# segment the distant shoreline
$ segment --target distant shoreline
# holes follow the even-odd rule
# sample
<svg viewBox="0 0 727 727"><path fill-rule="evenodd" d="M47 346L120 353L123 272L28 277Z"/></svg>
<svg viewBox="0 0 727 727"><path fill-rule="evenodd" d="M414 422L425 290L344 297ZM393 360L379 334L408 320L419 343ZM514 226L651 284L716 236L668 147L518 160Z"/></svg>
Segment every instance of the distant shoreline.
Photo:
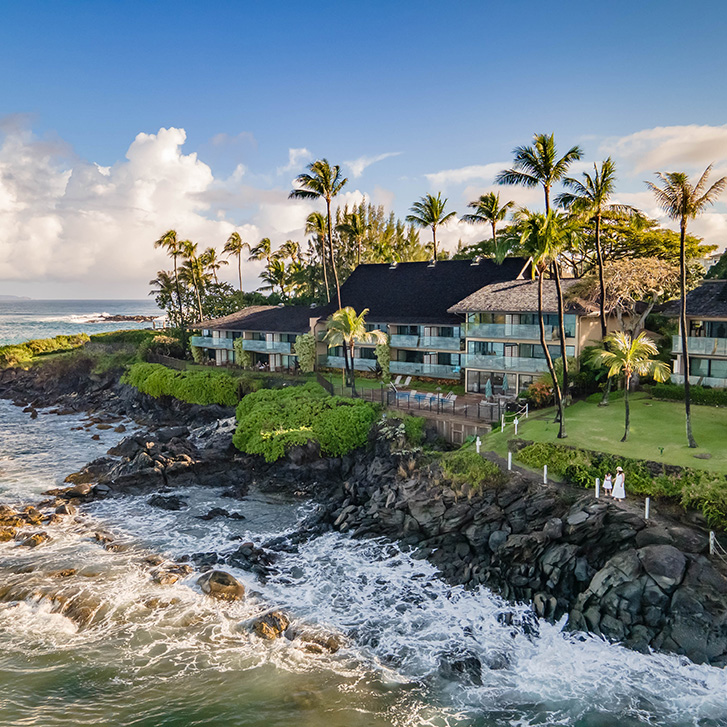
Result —
<svg viewBox="0 0 727 727"><path fill-rule="evenodd" d="M0 301L28 301L33 300L32 298L23 296L5 295L0 295Z"/></svg>

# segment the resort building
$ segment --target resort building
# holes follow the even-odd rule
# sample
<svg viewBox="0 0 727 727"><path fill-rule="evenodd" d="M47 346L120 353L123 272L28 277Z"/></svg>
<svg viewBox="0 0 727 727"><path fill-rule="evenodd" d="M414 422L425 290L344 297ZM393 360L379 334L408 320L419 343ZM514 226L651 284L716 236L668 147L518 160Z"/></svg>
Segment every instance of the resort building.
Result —
<svg viewBox="0 0 727 727"><path fill-rule="evenodd" d="M462 329L466 345L462 364L466 371L465 384L467 392L493 394L515 394L524 390L548 369L540 338L538 307L538 282L529 278L488 284L449 308L449 312L463 316ZM600 340L600 325L597 314L589 313L578 305L565 301L565 317L566 353L568 357L577 357L585 346L594 344ZM543 280L543 304L546 341L553 361L561 357L557 296L554 280ZM575 280L565 278L562 282L564 296Z"/></svg>
<svg viewBox="0 0 727 727"><path fill-rule="evenodd" d="M341 288L341 305L353 307L359 313L368 308L366 319L370 329L382 330L390 335L390 374L440 379L453 382L461 380L465 350L461 316L449 311L454 304L485 286L520 278L531 269L526 258L508 258L499 266L492 259L471 260L457 260L358 265ZM353 364L356 370L374 371L377 364L373 345L355 348ZM342 368L344 363L342 350L319 344L319 366ZM321 318L317 332L320 341L325 333L325 319L339 308L336 301L319 310Z"/></svg>
<svg viewBox="0 0 727 727"><path fill-rule="evenodd" d="M687 294L686 302L690 379L689 383L718 388L727 388L727 280L708 280ZM672 351L675 356L672 381L676 383L684 383L684 368L680 325L679 333L673 337ZM671 306L668 312L672 315L678 315L678 306Z"/></svg>
<svg viewBox="0 0 727 727"><path fill-rule="evenodd" d="M298 335L311 332L319 319L318 309L300 306L251 306L231 315L203 322L197 326L202 329L202 335L192 337L190 343L204 350L207 357L219 365L236 362L235 341L241 339L242 349L252 355L253 366L272 371L295 368L296 360L293 344Z"/></svg>

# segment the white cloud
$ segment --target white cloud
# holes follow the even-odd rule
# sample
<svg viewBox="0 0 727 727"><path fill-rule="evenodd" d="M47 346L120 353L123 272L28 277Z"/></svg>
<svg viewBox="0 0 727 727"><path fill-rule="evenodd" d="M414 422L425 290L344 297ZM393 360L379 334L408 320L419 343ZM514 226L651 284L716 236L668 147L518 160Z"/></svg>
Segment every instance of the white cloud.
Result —
<svg viewBox="0 0 727 727"><path fill-rule="evenodd" d="M312 159L312 153L306 148L289 148L288 152L289 156L288 165L278 168L276 173L281 174L293 171L299 171L303 164L311 159Z"/></svg>
<svg viewBox="0 0 727 727"><path fill-rule="evenodd" d="M345 161L344 164L350 168L353 177L356 178L360 177L365 169L373 164L384 160L391 157L399 156L402 152L388 152L373 156L363 156L351 161Z"/></svg>
<svg viewBox="0 0 727 727"><path fill-rule="evenodd" d="M435 173L425 174L425 176L433 188L443 189L449 186L464 184L468 182L476 180L489 181L494 180L495 175L500 171L508 167L508 162L498 162L484 165L472 165L459 168L443 170Z"/></svg>

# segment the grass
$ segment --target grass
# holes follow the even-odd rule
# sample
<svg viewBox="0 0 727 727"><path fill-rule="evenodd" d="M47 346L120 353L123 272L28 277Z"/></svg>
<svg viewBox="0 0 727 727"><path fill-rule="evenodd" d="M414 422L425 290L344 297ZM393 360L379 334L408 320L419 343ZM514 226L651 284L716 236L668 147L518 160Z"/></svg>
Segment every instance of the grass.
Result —
<svg viewBox="0 0 727 727"><path fill-rule="evenodd" d="M692 419L693 433L700 448L690 449L686 444L684 403L653 400L645 393L637 393L631 396L631 430L627 442L620 442L624 429L624 399L612 402L608 407L599 407L593 402L581 401L566 409L567 439L557 440L558 425L553 423L554 409L547 409L531 413L530 418L521 420L518 433L521 438L538 442L557 442L570 446L599 451L636 459L651 460L679 466L727 474L727 409L692 405ZM507 440L514 438L514 427L508 424L503 432L496 432L487 436L485 446L503 456L507 455ZM709 453L712 459L697 459L694 454Z"/></svg>

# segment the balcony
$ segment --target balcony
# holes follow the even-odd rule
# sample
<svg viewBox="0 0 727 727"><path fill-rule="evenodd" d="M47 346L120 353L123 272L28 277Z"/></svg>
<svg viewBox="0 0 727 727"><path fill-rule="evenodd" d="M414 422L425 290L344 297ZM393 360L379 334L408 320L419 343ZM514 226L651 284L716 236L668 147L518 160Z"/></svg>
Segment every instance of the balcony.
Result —
<svg viewBox="0 0 727 727"><path fill-rule="evenodd" d="M463 358L464 360L463 366L467 368L477 369L489 371L509 371L523 373L543 373L548 371L546 359L487 355L466 354Z"/></svg>
<svg viewBox="0 0 727 727"><path fill-rule="evenodd" d="M201 348L214 349L234 350L233 345L234 339L228 338L219 338L208 336L191 336L190 341L191 345Z"/></svg>
<svg viewBox="0 0 727 727"><path fill-rule="evenodd" d="M319 364L325 367L343 369L345 364L344 363L344 356L322 356L319 360ZM375 371L376 367L376 360L370 359L354 358L354 370L363 371Z"/></svg>
<svg viewBox="0 0 727 727"><path fill-rule="evenodd" d="M399 374L459 380L460 376L460 367L457 366L397 361L390 361L390 374Z"/></svg>
<svg viewBox="0 0 727 727"><path fill-rule="evenodd" d="M540 341L540 326L536 324L466 324L464 328L466 338L491 339L510 339L528 341ZM559 339L558 326L545 325L545 341ZM574 331L569 331L566 327L566 338L576 337Z"/></svg>
<svg viewBox="0 0 727 727"><path fill-rule="evenodd" d="M422 336L419 340L419 348L433 350L459 351L463 350L460 337Z"/></svg>
<svg viewBox="0 0 727 727"><path fill-rule="evenodd" d="M247 351L272 354L285 354L289 355L294 352L292 350L292 344L287 342L247 339L243 339L243 349Z"/></svg>
<svg viewBox="0 0 727 727"><path fill-rule="evenodd" d="M688 339L688 349L690 355L727 356L727 338L690 337ZM682 353L682 343L681 336L676 335L672 337L672 349L673 353L678 354Z"/></svg>
<svg viewBox="0 0 727 727"><path fill-rule="evenodd" d="M714 388L727 388L727 378L721 378L697 376L691 375L689 378L691 385L696 385ZM671 374L671 383L682 385L684 384L684 376L680 374Z"/></svg>
<svg viewBox="0 0 727 727"><path fill-rule="evenodd" d="M413 348L415 349L419 347L419 336L415 335L403 335L395 334L390 336L390 348Z"/></svg>

